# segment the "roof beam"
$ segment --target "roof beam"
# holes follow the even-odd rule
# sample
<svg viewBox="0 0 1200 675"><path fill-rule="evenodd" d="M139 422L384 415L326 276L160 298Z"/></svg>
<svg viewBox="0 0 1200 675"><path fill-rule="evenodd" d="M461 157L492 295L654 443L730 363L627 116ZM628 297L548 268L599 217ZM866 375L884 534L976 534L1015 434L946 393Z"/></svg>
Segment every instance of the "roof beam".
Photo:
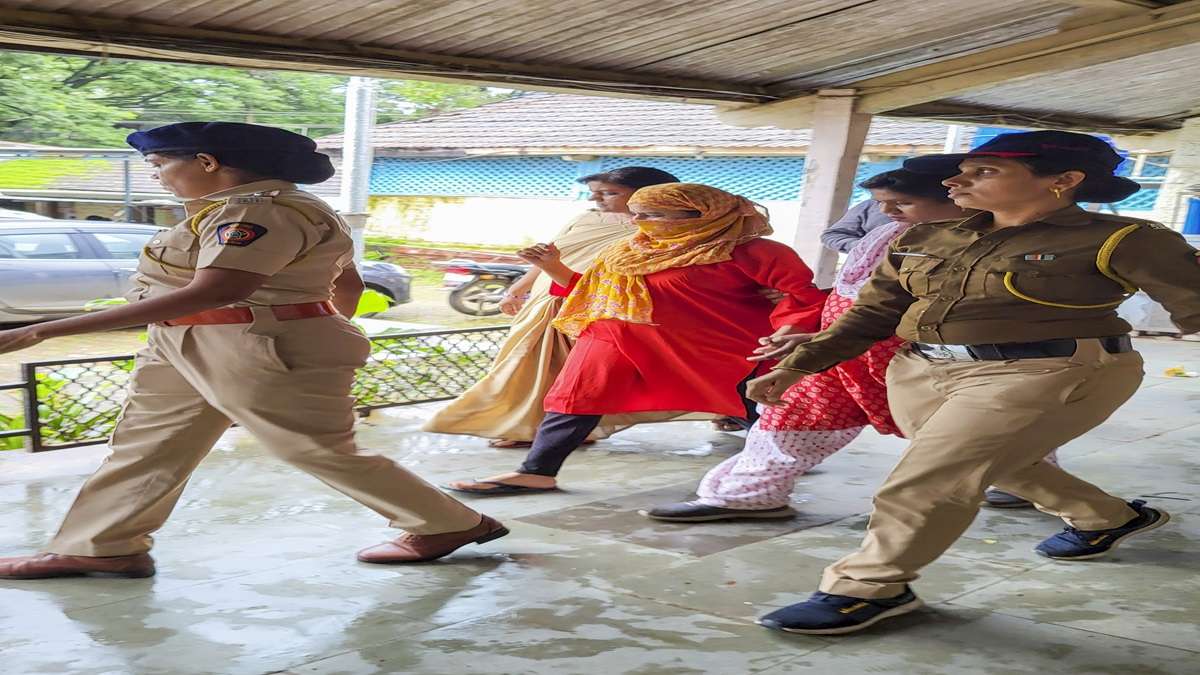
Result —
<svg viewBox="0 0 1200 675"><path fill-rule="evenodd" d="M1149 0L1061 0L1067 4L1077 6L1083 9L1105 12L1129 12L1141 9L1156 9L1166 6L1166 3Z"/></svg>
<svg viewBox="0 0 1200 675"><path fill-rule="evenodd" d="M896 118L910 118L973 125L1025 128L1049 128L1129 136L1143 136L1159 134L1169 131L1174 125L1169 122L1132 123L1120 120L1064 113L1035 113L945 102L934 102L913 107L889 111L888 116Z"/></svg>
<svg viewBox="0 0 1200 675"><path fill-rule="evenodd" d="M1004 82L1070 70L1200 42L1200 0L1193 0L1177 5L1139 12L1037 38L845 85L859 92L858 112L877 114L949 98ZM722 121L749 126L771 125L792 128L808 128L815 99L815 94L758 105L731 109L722 113Z"/></svg>
<svg viewBox="0 0 1200 675"><path fill-rule="evenodd" d="M399 78L457 82L469 81L491 86L536 88L551 91L665 98L694 102L764 102L775 98L759 87L693 79L443 55L338 42L194 28L108 18L23 10L0 9L0 48L22 50L271 69L302 70L393 79Z"/></svg>
<svg viewBox="0 0 1200 675"><path fill-rule="evenodd" d="M1060 30L1067 30L1101 22L1151 9L1162 8L1166 3L1153 0L1059 0L1067 4L1076 6L1080 10L1060 25Z"/></svg>

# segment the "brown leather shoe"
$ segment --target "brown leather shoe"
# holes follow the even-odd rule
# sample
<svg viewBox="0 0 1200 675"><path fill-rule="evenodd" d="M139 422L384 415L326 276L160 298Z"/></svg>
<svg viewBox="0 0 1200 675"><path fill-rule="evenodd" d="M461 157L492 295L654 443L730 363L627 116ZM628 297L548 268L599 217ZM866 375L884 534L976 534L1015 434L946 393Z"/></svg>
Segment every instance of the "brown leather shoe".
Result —
<svg viewBox="0 0 1200 675"><path fill-rule="evenodd" d="M470 543L480 544L500 538L509 534L509 530L493 518L483 515L480 524L468 530L441 534L421 535L407 533L392 541L358 551L357 558L361 562L381 564L409 563L431 561L445 556Z"/></svg>
<svg viewBox="0 0 1200 675"><path fill-rule="evenodd" d="M154 560L150 555L145 553L132 555L108 557L93 557L62 555L51 553L42 553L37 555L5 558L0 558L0 579L37 579L82 576L107 576L131 578L142 578L154 576L156 570Z"/></svg>

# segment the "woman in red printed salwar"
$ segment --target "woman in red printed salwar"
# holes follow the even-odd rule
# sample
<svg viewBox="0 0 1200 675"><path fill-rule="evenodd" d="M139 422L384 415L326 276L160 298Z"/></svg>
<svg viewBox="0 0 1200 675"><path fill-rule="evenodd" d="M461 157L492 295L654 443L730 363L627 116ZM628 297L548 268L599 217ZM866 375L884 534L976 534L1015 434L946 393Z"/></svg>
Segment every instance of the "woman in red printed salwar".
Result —
<svg viewBox="0 0 1200 675"><path fill-rule="evenodd" d="M892 357L905 342L895 337L880 341L862 355L823 372L807 376L783 394L784 405L766 408L749 434L743 451L710 470L700 483L697 500L661 505L641 513L649 518L674 522L705 522L721 520L786 518L796 515L789 502L797 478L850 443L869 425L885 435L900 435L888 408L885 374ZM949 176L932 176L897 170L875 175L862 183L892 222L870 231L851 249L822 311L821 328L827 327L852 306L857 295L887 251L890 243L916 222L961 218L965 213L950 200L941 179ZM758 349L754 360L766 360L791 351L802 336L796 333Z"/></svg>

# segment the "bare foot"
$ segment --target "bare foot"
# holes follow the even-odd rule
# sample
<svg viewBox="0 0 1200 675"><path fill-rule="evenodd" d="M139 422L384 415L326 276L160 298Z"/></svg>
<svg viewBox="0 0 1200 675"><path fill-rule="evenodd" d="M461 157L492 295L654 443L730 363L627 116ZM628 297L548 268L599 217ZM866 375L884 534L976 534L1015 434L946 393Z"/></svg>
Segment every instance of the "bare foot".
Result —
<svg viewBox="0 0 1200 675"><path fill-rule="evenodd" d="M509 472L476 480L454 481L447 484L451 487L457 489L487 490L493 484L517 485L527 487L548 489L556 487L556 481L554 477L514 472Z"/></svg>

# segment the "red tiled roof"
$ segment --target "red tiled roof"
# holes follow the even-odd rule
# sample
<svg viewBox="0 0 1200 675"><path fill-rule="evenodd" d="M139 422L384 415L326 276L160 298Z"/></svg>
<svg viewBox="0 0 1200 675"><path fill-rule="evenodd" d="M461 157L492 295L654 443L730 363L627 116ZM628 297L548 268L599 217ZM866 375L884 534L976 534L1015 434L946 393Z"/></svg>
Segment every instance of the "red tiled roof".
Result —
<svg viewBox="0 0 1200 675"><path fill-rule="evenodd" d="M764 127L746 128L721 123L713 106L669 102L549 93L529 93L471 109L415 120L377 126L373 138L376 150L412 151L513 149L624 148L797 149L801 155L811 141L811 131ZM947 124L899 120L876 117L866 141L868 153L872 148L901 146L942 147L947 134ZM343 147L342 134L319 138L321 148L336 149Z"/></svg>

